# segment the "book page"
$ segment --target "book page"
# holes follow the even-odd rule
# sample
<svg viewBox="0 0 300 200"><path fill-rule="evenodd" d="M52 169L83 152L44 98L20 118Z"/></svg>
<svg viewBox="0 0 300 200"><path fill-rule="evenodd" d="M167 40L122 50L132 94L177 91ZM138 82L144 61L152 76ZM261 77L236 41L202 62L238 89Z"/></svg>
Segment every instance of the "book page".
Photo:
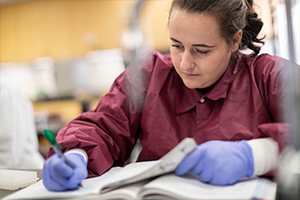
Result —
<svg viewBox="0 0 300 200"><path fill-rule="evenodd" d="M113 176L117 173L123 169L120 167L115 167L110 170L106 173L101 176L93 178L83 180L82 183L82 187L77 190L58 192L53 192L46 189L43 184L42 180L41 180L34 184L28 187L18 191L4 198L3 200L22 199L50 199L67 198L78 197L93 194L98 194L100 190L105 184L108 179Z"/></svg>
<svg viewBox="0 0 300 200"><path fill-rule="evenodd" d="M108 185L112 185L115 183L121 184L131 178L136 174L141 174L149 170L155 166L160 162L162 161L158 160L156 161L147 161L143 162L131 163L127 165L110 179L105 183Z"/></svg>
<svg viewBox="0 0 300 200"><path fill-rule="evenodd" d="M117 199L121 200L136 200L138 199L138 195L141 190L145 184L149 182L151 180L145 180L147 181L142 181L126 185L120 188L115 189L104 193L97 196L94 196L94 199L101 200L103 199L104 200L112 199L117 200ZM88 199L90 199L89 197Z"/></svg>
<svg viewBox="0 0 300 200"><path fill-rule="evenodd" d="M158 176L164 174L175 171L176 168L185 156L197 147L197 145L193 138L185 138L174 148L168 153L160 159L156 161L152 161L140 163L134 163L134 165L130 165L125 167L122 172L112 179L107 185L103 187L103 190L109 190L127 184L132 183L146 179Z"/></svg>
<svg viewBox="0 0 300 200"><path fill-rule="evenodd" d="M225 186L218 186L204 183L198 180L196 176L189 174L181 177L174 174L169 174L157 178L152 181L144 186L139 195L140 198L151 199L160 197L161 198L167 199L171 198L176 199L253 199L254 197L260 199L275 199L276 193L276 183L270 181L266 179L258 178L243 180L233 185Z"/></svg>

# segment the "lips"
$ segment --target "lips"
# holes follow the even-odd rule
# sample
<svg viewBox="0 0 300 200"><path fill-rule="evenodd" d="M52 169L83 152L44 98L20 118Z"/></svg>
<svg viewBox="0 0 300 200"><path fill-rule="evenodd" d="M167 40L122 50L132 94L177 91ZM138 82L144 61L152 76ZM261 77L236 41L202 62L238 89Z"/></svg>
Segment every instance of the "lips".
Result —
<svg viewBox="0 0 300 200"><path fill-rule="evenodd" d="M182 72L183 75L187 77L195 77L199 75L197 74L186 73Z"/></svg>

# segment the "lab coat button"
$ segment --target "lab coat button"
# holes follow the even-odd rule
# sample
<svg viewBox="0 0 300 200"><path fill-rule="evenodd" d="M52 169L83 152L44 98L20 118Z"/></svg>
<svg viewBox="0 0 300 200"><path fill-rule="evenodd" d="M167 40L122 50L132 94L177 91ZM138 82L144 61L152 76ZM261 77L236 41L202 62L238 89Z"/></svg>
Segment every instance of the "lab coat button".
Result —
<svg viewBox="0 0 300 200"><path fill-rule="evenodd" d="M206 102L205 101L205 99L203 98L199 101L202 103Z"/></svg>

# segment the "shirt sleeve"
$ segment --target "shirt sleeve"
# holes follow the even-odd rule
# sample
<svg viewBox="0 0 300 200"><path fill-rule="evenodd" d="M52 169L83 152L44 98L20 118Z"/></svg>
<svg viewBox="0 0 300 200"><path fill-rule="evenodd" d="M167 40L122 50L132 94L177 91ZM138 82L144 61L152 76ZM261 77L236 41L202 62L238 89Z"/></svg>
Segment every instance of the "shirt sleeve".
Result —
<svg viewBox="0 0 300 200"><path fill-rule="evenodd" d="M108 93L101 98L96 108L82 114L71 121L60 130L57 135L57 141L62 146L62 150L64 151L76 148L81 148L87 153L88 161L87 169L89 173L88 177L92 177L101 175L111 167L116 166L123 166L126 161L129 157L138 137L140 119L145 96L147 91L149 79L153 66L153 61L151 54L140 61L139 66L129 67L116 79ZM49 150L48 157L54 153L52 149Z"/></svg>
<svg viewBox="0 0 300 200"><path fill-rule="evenodd" d="M65 154L76 153L82 155L86 163L88 162L88 158L87 154L84 149L76 148L70 150L65 152Z"/></svg>
<svg viewBox="0 0 300 200"><path fill-rule="evenodd" d="M287 99L292 93L291 88L289 85L289 78L290 80L288 69L291 65L290 61L274 56L266 55L257 56L257 59L252 63L255 67L255 75L256 83L259 89L265 104L268 108L272 121L272 123L267 123L259 125L256 130L254 134L254 138L263 137L271 137L278 143L280 152L290 143L291 135L291 129L290 125L284 122L284 114L290 105L287 101ZM297 73L299 78L299 65L294 65L297 69Z"/></svg>
<svg viewBox="0 0 300 200"><path fill-rule="evenodd" d="M259 138L261 139L256 139L248 141L247 142L250 146L252 150L253 159L254 167L254 171L253 176L258 176L263 175L269 172L277 169L279 160L279 150L277 142L275 141L271 138Z"/></svg>
<svg viewBox="0 0 300 200"><path fill-rule="evenodd" d="M288 82L289 77L287 71L291 64L287 60L274 56L263 54L264 55L257 56L253 64L256 83L258 87L265 104L268 109L272 122L261 124L255 129L253 140L248 141L248 143L252 148L254 164L254 175L265 175L268 173L274 174L272 172L277 169L279 160L279 155L286 147L290 143L291 129L290 125L284 122L283 117L283 112L288 108L285 106L289 106L286 102L287 97L292 94ZM299 66L296 65L297 70L299 75Z"/></svg>

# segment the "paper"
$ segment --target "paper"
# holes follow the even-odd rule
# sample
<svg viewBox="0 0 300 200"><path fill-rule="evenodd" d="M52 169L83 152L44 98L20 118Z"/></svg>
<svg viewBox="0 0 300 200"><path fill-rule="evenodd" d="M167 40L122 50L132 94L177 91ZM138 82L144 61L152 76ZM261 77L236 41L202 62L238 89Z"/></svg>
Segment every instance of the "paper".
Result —
<svg viewBox="0 0 300 200"><path fill-rule="evenodd" d="M4 198L3 200L24 199L53 199L66 198L79 197L94 194L99 194L100 190L107 180L109 178L113 176L117 173L123 168L120 167L115 167L110 170L109 173L106 173L99 177L92 178L83 180L82 183L82 187L77 190L58 192L53 192L46 189L43 184L42 180L38 181L37 183L30 186L24 189L10 195Z"/></svg>
<svg viewBox="0 0 300 200"><path fill-rule="evenodd" d="M132 183L154 177L171 172L175 171L176 168L186 155L196 148L197 146L196 142L191 138L186 138L181 141L178 145L169 152L167 154L157 161L151 161L146 164L137 164L133 166L140 165L139 167L129 172L128 171L128 176L124 175L118 177L118 180L113 179L110 183L106 185L103 189L104 190L122 186L122 185ZM130 168L130 165L125 167L126 168ZM129 170L131 169L126 169Z"/></svg>

